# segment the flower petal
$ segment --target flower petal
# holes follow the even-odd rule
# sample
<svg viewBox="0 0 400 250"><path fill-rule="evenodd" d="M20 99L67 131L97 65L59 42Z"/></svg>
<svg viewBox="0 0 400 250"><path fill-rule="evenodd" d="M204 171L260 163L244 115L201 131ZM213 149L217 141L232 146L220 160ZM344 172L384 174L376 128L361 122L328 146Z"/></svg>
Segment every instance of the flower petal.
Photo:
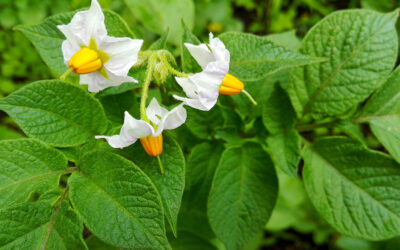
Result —
<svg viewBox="0 0 400 250"><path fill-rule="evenodd" d="M129 138L119 135L116 135L112 136L95 136L96 139L106 139L110 146L114 148L119 148L121 149L129 146L133 144L137 141L137 140L138 139L133 137Z"/></svg>
<svg viewBox="0 0 400 250"><path fill-rule="evenodd" d="M150 103L146 110L146 115L150 121L157 125L159 125L160 122L163 117L168 114L168 110L160 106L156 99L157 98L153 98Z"/></svg>
<svg viewBox="0 0 400 250"><path fill-rule="evenodd" d="M152 136L157 136L161 134L163 130L169 130L177 128L185 122L187 117L187 113L185 109L183 108L183 104L180 104L167 113L162 119L158 125L158 127L154 135Z"/></svg>
<svg viewBox="0 0 400 250"><path fill-rule="evenodd" d="M129 137L141 138L145 137L149 135L154 134L154 128L148 123L142 120L138 120L134 118L126 111L125 114L124 123L121 129L121 131L120 135L126 137L131 136Z"/></svg>
<svg viewBox="0 0 400 250"><path fill-rule="evenodd" d="M131 68L137 61L139 52L144 40L127 38L128 37L120 38L106 36L99 45L98 49L104 52L109 56L109 60L105 62L104 67L109 71L116 75L121 76L126 76Z"/></svg>
<svg viewBox="0 0 400 250"><path fill-rule="evenodd" d="M208 111L216 104L219 94L218 90L226 74L224 70L218 68L208 67L205 71L195 74L186 78L182 78L176 77L177 82L183 89L186 94L189 98L185 98L177 96L174 96L175 99L182 101L187 105L200 110Z"/></svg>
<svg viewBox="0 0 400 250"><path fill-rule="evenodd" d="M107 34L107 32L104 21L104 15L99 4L96 0L92 0L89 10L77 12L73 17L70 23L66 25L57 25L58 29L64 34L69 42L73 44L74 48L76 45L83 46L89 46L90 40L92 39L98 44Z"/></svg>
<svg viewBox="0 0 400 250"><path fill-rule="evenodd" d="M213 61L215 61L215 58L213 54L210 50L205 44L195 45L187 43L185 43L185 45L191 54L202 68L205 69L207 65L208 64Z"/></svg>
<svg viewBox="0 0 400 250"><path fill-rule="evenodd" d="M137 83L137 80L129 76L119 76L114 74L106 69L105 70L105 74L107 75L107 79L101 74L97 71L89 74L84 74L80 75L80 84L84 85L88 85L88 90L91 92L97 92L106 88L114 86L118 86L123 83L126 82L133 82Z"/></svg>
<svg viewBox="0 0 400 250"><path fill-rule="evenodd" d="M64 60L64 62L67 66L68 64L68 63L71 58L76 52L80 50L80 46L78 44L71 42L68 40L64 40L62 44L62 49Z"/></svg>

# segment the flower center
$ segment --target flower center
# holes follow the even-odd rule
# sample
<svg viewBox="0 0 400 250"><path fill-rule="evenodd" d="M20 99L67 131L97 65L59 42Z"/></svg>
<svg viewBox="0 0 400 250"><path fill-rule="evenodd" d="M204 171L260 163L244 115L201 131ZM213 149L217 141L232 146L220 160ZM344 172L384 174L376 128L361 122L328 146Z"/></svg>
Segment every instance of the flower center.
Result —
<svg viewBox="0 0 400 250"><path fill-rule="evenodd" d="M157 156L161 154L163 150L163 138L161 133L160 135L156 137L152 137L151 135L143 138L140 138L140 141L147 154L151 156Z"/></svg>
<svg viewBox="0 0 400 250"><path fill-rule="evenodd" d="M98 70L102 68L102 60L101 60L99 55L95 50L87 48L88 47L84 47L81 49L73 55L69 61L68 66L73 69L73 72L77 74L86 74L91 73Z"/></svg>
<svg viewBox="0 0 400 250"><path fill-rule="evenodd" d="M238 94L244 89L244 85L239 79L232 75L228 73L229 74L226 74L220 86L219 91L220 94L229 95L234 95Z"/></svg>

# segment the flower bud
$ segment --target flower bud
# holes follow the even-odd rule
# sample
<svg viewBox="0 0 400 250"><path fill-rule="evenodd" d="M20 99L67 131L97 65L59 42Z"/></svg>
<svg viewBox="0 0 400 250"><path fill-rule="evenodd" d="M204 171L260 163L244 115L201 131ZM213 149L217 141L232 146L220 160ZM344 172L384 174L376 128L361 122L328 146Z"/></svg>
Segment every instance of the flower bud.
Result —
<svg viewBox="0 0 400 250"><path fill-rule="evenodd" d="M86 74L91 73L98 70L102 67L102 62L97 52L94 50L84 47L74 54L69 61L68 66L73 69L73 72L77 74Z"/></svg>
<svg viewBox="0 0 400 250"><path fill-rule="evenodd" d="M161 133L159 136L155 137L153 137L150 135L146 137L140 138L140 141L147 154L151 156L157 156L161 154L163 150L163 138Z"/></svg>
<svg viewBox="0 0 400 250"><path fill-rule="evenodd" d="M226 74L221 85L220 84L219 92L220 94L229 95L234 95L238 94L244 89L244 85L239 79L232 75L228 73L229 74Z"/></svg>
<svg viewBox="0 0 400 250"><path fill-rule="evenodd" d="M159 85L165 83L165 82L167 78L169 73L168 68L161 62L159 62L155 65L154 69L153 76L156 81L157 84Z"/></svg>

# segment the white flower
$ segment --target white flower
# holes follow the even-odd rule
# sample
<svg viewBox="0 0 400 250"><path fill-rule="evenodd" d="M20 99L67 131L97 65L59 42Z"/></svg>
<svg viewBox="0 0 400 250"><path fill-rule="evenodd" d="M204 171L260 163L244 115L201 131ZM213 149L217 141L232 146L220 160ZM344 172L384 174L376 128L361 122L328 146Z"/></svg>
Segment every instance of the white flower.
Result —
<svg viewBox="0 0 400 250"><path fill-rule="evenodd" d="M208 111L216 104L219 94L238 94L243 88L243 84L235 77L229 74L230 54L221 40L213 37L212 33L210 33L208 45L204 44L196 45L185 43L185 45L191 54L203 69L203 71L192 75L188 77L175 77L178 84L182 87L188 98L178 96L174 95L174 98L182 101L187 105L200 110ZM228 79L231 83L224 87L226 91L222 90L223 82L227 82Z"/></svg>
<svg viewBox="0 0 400 250"><path fill-rule="evenodd" d="M104 15L97 0L92 0L89 10L77 12L68 25L57 25L58 29L65 35L66 39L62 44L62 50L65 64L71 68L75 73L80 74L80 83L89 85L89 91L96 92L111 86L117 86L124 82L138 82L127 75L129 70L137 61L139 51L142 45L143 41L138 39L125 38L119 38L108 36L104 21Z"/></svg>
<svg viewBox="0 0 400 250"><path fill-rule="evenodd" d="M149 136L154 137L159 137L164 130L171 130L177 128L185 122L187 115L186 111L181 104L170 111L160 106L155 98L153 98L146 110L146 115L152 124L143 120L138 120L134 118L127 112L125 112L125 119L119 135L109 136L96 136L96 139L105 138L112 148L123 148L135 143L139 139L145 138Z"/></svg>

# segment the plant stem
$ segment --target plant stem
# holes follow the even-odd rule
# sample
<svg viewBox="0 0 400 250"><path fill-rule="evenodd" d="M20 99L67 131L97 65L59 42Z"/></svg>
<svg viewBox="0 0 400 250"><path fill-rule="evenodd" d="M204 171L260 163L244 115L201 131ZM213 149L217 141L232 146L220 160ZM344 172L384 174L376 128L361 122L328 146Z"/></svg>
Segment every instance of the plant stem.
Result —
<svg viewBox="0 0 400 250"><path fill-rule="evenodd" d="M159 57L162 62L163 63L165 67L167 67L170 72L175 75L179 77L189 77L191 74L184 73L177 70L173 67L171 65L162 53L159 53Z"/></svg>
<svg viewBox="0 0 400 250"><path fill-rule="evenodd" d="M161 174L164 175L165 172L164 171L163 165L159 156L157 156L157 158L160 169Z"/></svg>
<svg viewBox="0 0 400 250"><path fill-rule="evenodd" d="M254 106L257 106L257 103L253 98L247 91L243 89L241 92L247 96Z"/></svg>
<svg viewBox="0 0 400 250"><path fill-rule="evenodd" d="M60 76L60 80L65 80L68 75L73 71L73 68L69 68L67 71Z"/></svg>
<svg viewBox="0 0 400 250"><path fill-rule="evenodd" d="M141 101L140 106L140 110L141 118L145 121L149 122L149 119L147 118L146 111L146 102L148 95L149 86L151 81L154 68L155 61L157 56L156 54L152 54L150 57L147 67L145 80L143 84L142 91Z"/></svg>

